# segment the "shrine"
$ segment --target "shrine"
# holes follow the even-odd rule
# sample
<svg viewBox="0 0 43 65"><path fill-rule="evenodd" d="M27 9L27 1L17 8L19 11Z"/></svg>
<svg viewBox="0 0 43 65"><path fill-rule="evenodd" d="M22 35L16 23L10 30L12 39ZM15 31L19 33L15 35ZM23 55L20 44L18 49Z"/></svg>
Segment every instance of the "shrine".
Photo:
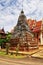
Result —
<svg viewBox="0 0 43 65"><path fill-rule="evenodd" d="M25 48L27 50L34 48L32 49L37 48L38 48L38 43L36 38L34 38L34 36L27 23L27 19L25 15L24 16L24 11L22 10L19 16L17 24L14 29L14 33L13 31L11 38L11 43L10 41L11 45L11 46L15 47L16 46L19 44L21 50Z"/></svg>

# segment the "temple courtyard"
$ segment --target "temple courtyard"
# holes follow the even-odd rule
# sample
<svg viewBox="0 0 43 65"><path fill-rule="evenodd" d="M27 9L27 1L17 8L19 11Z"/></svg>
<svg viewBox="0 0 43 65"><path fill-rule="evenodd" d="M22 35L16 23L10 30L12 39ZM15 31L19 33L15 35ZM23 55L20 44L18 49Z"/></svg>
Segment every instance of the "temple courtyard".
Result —
<svg viewBox="0 0 43 65"><path fill-rule="evenodd" d="M43 49L39 51L32 55L32 57L43 59Z"/></svg>
<svg viewBox="0 0 43 65"><path fill-rule="evenodd" d="M40 46L39 49L33 50L28 51L30 52L23 52L19 51L18 53L18 56L10 55L5 55L5 49L2 49L0 52L0 65L39 65L37 64L42 65L43 65L43 46ZM16 53L16 51L10 51L9 49L10 54L11 52L15 53L14 52ZM22 56L19 55L20 54L22 54ZM3 54L3 52L4 52L4 53Z"/></svg>
<svg viewBox="0 0 43 65"><path fill-rule="evenodd" d="M12 59L0 57L0 65L39 65L37 64L42 65L43 65L43 60L41 59L35 58L31 58L27 57L29 58L19 59Z"/></svg>

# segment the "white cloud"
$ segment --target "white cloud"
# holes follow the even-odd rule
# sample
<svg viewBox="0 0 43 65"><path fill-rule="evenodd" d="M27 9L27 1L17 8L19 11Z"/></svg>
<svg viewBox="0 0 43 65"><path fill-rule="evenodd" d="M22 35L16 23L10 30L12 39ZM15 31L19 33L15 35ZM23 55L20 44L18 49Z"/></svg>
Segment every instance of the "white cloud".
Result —
<svg viewBox="0 0 43 65"><path fill-rule="evenodd" d="M18 17L22 8L22 1L23 3L23 8L24 12L27 17L27 18L31 18L39 20L43 17L43 0L0 0L0 27L3 27L4 26L6 31L8 31L17 24Z"/></svg>

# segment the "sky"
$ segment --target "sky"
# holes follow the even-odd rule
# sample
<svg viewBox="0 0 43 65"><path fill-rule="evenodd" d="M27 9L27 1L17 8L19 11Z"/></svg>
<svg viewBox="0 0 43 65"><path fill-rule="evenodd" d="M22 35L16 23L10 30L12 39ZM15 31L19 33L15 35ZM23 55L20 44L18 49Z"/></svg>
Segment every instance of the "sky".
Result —
<svg viewBox="0 0 43 65"><path fill-rule="evenodd" d="M43 18L43 0L0 0L0 28L3 28L3 26L6 32L11 30L11 28L12 30L14 26L16 26L18 19L19 16L22 9L22 3L23 5L23 9L25 14L28 20L30 17L31 19L40 20Z"/></svg>

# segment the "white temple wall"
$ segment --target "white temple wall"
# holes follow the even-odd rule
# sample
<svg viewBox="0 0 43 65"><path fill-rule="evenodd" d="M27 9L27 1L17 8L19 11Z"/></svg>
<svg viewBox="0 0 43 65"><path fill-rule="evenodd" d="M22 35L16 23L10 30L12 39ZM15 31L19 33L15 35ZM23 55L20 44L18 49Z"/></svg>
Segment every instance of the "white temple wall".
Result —
<svg viewBox="0 0 43 65"><path fill-rule="evenodd" d="M43 41L42 32L40 36L41 42L40 46L41 45L43 45Z"/></svg>

